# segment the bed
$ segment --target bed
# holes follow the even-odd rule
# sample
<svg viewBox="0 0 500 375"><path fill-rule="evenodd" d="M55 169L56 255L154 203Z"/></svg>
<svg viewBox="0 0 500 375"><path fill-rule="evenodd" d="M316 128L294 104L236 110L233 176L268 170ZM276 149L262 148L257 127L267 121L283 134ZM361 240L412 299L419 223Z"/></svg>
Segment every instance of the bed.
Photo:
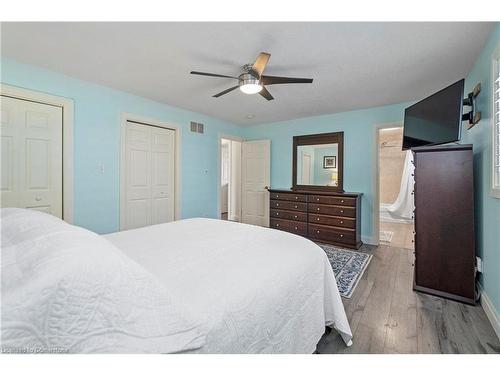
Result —
<svg viewBox="0 0 500 375"><path fill-rule="evenodd" d="M56 346L67 348L71 352L228 353L313 353L327 325L337 330L347 345L351 343L352 336L330 264L321 248L307 239L288 233L260 227L212 219L195 218L100 236L81 228L75 227L42 213L19 209L3 209L2 214L2 347L35 346L47 351ZM66 295L61 302L54 296L59 292ZM40 316L32 316L35 309Z"/></svg>

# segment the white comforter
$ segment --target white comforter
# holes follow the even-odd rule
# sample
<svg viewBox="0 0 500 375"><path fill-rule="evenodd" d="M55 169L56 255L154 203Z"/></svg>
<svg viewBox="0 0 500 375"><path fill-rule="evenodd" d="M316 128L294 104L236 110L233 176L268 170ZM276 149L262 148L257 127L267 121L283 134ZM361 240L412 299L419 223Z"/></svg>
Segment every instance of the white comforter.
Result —
<svg viewBox="0 0 500 375"><path fill-rule="evenodd" d="M1 237L1 347L4 352L35 353L42 352L67 353L173 353L193 350L204 345L206 337L201 320L171 294L157 279L99 235L65 223L51 215L35 211L20 209L2 209Z"/></svg>
<svg viewBox="0 0 500 375"><path fill-rule="evenodd" d="M197 218L185 220L106 235L108 239L129 256L160 279L169 292L198 314L208 332L205 345L196 351L211 353L313 353L326 325L338 330L347 344L352 336L332 270L326 255L319 246L302 237L272 229L218 220Z"/></svg>

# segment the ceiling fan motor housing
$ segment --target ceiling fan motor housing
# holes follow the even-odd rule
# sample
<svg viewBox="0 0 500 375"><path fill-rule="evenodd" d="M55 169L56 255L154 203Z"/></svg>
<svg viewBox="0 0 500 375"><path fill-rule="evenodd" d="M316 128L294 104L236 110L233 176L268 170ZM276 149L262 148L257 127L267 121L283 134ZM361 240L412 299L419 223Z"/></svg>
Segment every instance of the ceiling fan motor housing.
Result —
<svg viewBox="0 0 500 375"><path fill-rule="evenodd" d="M252 75L248 73L243 73L238 77L239 79L239 86L248 85L250 84L255 85L261 85L260 81Z"/></svg>

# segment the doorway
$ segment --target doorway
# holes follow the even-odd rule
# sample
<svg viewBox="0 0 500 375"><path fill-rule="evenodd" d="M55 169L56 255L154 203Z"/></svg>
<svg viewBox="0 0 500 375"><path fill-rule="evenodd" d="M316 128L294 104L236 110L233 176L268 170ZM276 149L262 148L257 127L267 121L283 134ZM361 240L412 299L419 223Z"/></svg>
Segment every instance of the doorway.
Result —
<svg viewBox="0 0 500 375"><path fill-rule="evenodd" d="M414 229L413 216L414 205L413 198L413 156L411 151L402 151L403 127L397 127L381 128L377 129L379 174L378 183L379 199L378 203L379 207L379 242L384 245L401 248L414 249L413 234Z"/></svg>
<svg viewBox="0 0 500 375"><path fill-rule="evenodd" d="M220 139L220 173L219 188L220 194L219 207L220 219L241 222L241 163L242 141L235 138L223 138Z"/></svg>

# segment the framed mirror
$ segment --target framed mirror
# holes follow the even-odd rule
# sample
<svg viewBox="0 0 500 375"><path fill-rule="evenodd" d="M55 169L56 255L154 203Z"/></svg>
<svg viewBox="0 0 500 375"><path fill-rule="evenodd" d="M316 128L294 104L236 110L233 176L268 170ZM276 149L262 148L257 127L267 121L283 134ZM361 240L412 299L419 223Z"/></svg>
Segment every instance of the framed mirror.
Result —
<svg viewBox="0 0 500 375"><path fill-rule="evenodd" d="M343 192L343 132L336 132L334 133L329 133L299 136L293 136L293 164L292 175L293 177L292 190L326 191Z"/></svg>

